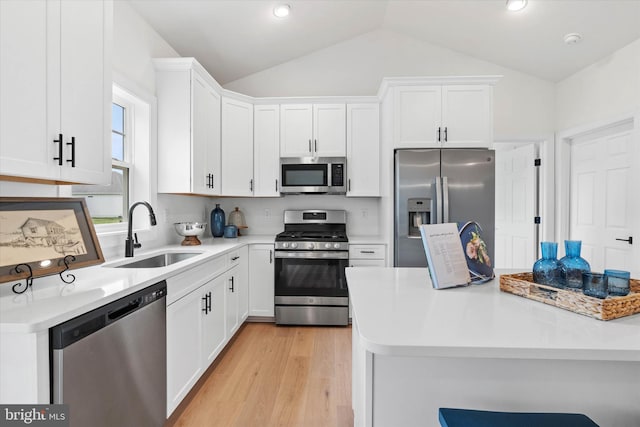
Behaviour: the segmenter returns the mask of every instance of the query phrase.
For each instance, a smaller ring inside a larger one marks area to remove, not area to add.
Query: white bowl
[[[207,223],[191,222],[180,222],[178,223],[174,223],[174,227],[177,233],[181,236],[187,237],[188,236],[198,236],[203,235],[207,227]]]

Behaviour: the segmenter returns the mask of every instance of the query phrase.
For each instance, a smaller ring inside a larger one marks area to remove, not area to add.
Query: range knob
[[[296,242],[292,242],[290,245],[291,248],[297,248],[298,244]]]
[[[287,248],[289,247],[289,243],[287,242],[283,242],[282,245],[283,248]]]
[[[324,246],[325,248],[330,249],[332,247],[331,243],[325,243]]]
[[[312,242],[308,243],[307,244],[307,249],[314,249],[314,245],[315,247],[314,243],[310,243]]]
[[[340,243],[334,243],[333,246],[335,249],[339,249],[340,247]]]

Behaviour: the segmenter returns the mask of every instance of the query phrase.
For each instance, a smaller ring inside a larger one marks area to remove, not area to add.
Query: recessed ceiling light
[[[564,36],[564,42],[568,45],[572,45],[581,42],[582,38],[582,36],[578,33],[569,33]]]
[[[507,0],[506,3],[507,9],[510,11],[519,11],[525,8],[527,4],[527,0]]]
[[[282,4],[275,7],[274,6],[273,13],[274,15],[279,18],[283,18],[288,16],[290,12],[291,7],[287,4]]]

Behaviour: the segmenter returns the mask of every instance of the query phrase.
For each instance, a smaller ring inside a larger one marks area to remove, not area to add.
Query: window
[[[132,158],[133,148],[133,133],[130,131],[132,127],[134,106],[114,93],[114,97],[112,105],[112,121],[111,140],[112,166],[111,183],[107,185],[76,185],[71,188],[73,196],[84,197],[94,225],[120,223],[126,221],[129,202],[131,169],[133,168]]]

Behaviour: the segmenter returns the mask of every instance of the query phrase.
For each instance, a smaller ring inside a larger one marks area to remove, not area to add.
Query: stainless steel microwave
[[[346,194],[346,158],[342,157],[321,157],[317,158],[307,157],[301,158],[281,158],[280,163],[280,181],[282,194]]]

